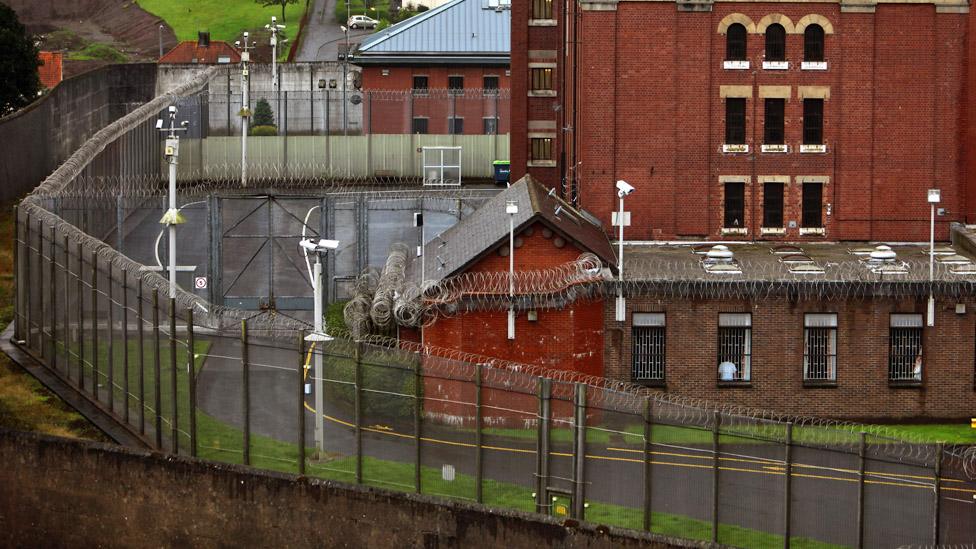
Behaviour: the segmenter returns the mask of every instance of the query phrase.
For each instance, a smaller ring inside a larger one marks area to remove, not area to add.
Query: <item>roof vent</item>
[[[732,251],[727,246],[719,244],[712,247],[706,254],[706,260],[715,263],[729,263],[733,261],[734,255]]]
[[[742,274],[741,268],[734,258],[734,254],[727,246],[719,244],[711,247],[705,254],[702,264],[706,272],[714,274]]]
[[[884,245],[878,245],[869,255],[869,260],[873,263],[886,263],[894,262],[897,256],[890,246]]]
[[[209,47],[210,43],[210,33],[201,31],[198,34],[198,46],[203,48]]]

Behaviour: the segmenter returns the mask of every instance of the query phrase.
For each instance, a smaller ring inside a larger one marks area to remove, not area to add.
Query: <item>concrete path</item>
[[[315,0],[303,36],[301,47],[295,58],[297,62],[331,61],[337,61],[339,43],[344,43],[345,37],[340,27],[345,22],[336,22],[334,16],[335,12],[336,0]],[[350,44],[361,42],[362,37],[371,34],[372,30],[350,30],[349,35]]]

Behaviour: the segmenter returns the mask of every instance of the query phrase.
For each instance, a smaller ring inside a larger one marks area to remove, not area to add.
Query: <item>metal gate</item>
[[[324,218],[321,214],[322,198],[261,196],[257,197],[227,197],[219,199],[219,211],[216,216],[220,227],[219,273],[220,277],[218,286],[223,304],[233,307],[256,310],[313,310],[312,292],[306,261],[298,244],[303,237],[316,238],[325,233]]]

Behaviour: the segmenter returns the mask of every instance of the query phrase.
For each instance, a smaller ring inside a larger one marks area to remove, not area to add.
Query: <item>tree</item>
[[[0,116],[27,105],[36,98],[40,85],[37,68],[40,64],[38,57],[38,49],[13,10],[5,4],[0,3]]]
[[[270,6],[279,5],[281,6],[282,14],[281,18],[283,24],[286,20],[286,5],[291,4],[296,4],[299,0],[255,0],[256,2],[261,4],[266,7]]]
[[[268,101],[262,98],[257,101],[253,117],[253,126],[275,126],[273,112]]]

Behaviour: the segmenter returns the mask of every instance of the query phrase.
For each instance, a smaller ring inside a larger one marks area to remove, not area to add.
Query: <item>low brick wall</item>
[[[410,547],[434,548],[475,547],[655,548],[676,547],[702,547],[706,545],[588,525],[568,527],[555,520],[518,513],[486,510],[477,506],[281,474],[94,443],[0,430],[0,546],[147,546]]]

